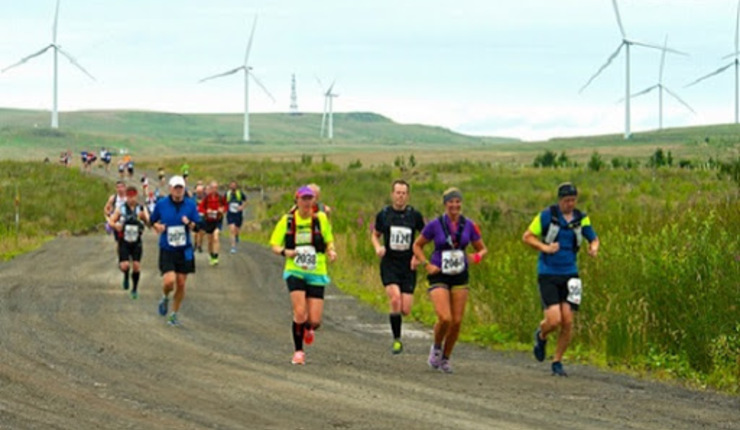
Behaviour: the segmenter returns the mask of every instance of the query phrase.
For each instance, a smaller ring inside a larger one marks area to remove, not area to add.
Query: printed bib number
[[[567,284],[568,290],[568,294],[567,301],[573,304],[580,305],[582,297],[582,284],[580,278],[570,278]]]
[[[412,230],[407,227],[395,226],[391,226],[390,229],[389,246],[391,250],[398,251],[408,251],[411,247]]]
[[[465,268],[465,254],[463,250],[455,249],[457,250],[446,250],[442,251],[441,270],[443,274],[448,275],[455,275],[459,274],[463,272]]]
[[[167,241],[170,246],[175,247],[182,247],[186,245],[186,233],[185,226],[168,226],[167,229]]]
[[[124,226],[124,241],[131,243],[136,243],[139,239],[139,227],[136,225],[128,224]]]
[[[294,258],[294,263],[298,266],[304,270],[315,270],[317,263],[317,254],[315,248],[312,246],[299,246],[295,248],[296,254]]]
[[[240,211],[239,206],[241,205],[237,202],[233,202],[229,204],[229,212],[234,213],[239,213]]]
[[[208,220],[214,221],[218,219],[218,211],[216,210],[207,210],[206,216]]]

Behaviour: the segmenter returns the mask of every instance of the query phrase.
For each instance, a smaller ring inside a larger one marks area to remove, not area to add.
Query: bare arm
[[[382,233],[377,231],[378,230],[374,230],[371,234],[371,242],[375,250],[377,256],[382,258],[386,254],[386,249],[384,245],[380,243],[380,238],[382,237]]]
[[[424,253],[423,248],[426,244],[430,242],[427,238],[420,234],[415,241],[413,245],[413,252],[420,265],[424,266],[429,274],[439,273],[440,268],[436,266],[429,263]]]
[[[534,234],[530,230],[526,230],[522,238],[525,243],[536,250],[544,253],[551,254],[556,253],[559,249],[559,243],[555,242],[548,245],[543,242]]]

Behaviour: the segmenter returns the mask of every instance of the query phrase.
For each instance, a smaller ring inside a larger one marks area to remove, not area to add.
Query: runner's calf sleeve
[[[293,321],[292,324],[292,332],[295,350],[298,351],[303,349],[303,330],[304,324],[299,324]]]
[[[133,285],[134,291],[137,288],[140,277],[140,272],[136,271],[135,270],[132,274]]]
[[[391,313],[389,317],[393,335],[394,339],[398,339],[401,337],[401,333],[402,317],[400,313]]]

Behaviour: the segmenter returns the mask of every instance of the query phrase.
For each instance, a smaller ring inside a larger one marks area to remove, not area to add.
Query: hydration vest
[[[318,253],[324,253],[326,249],[326,245],[321,230],[320,222],[318,218],[315,214],[312,214],[311,219],[311,244]],[[285,236],[285,249],[295,249],[296,245],[296,230],[295,211],[291,211],[287,216],[287,224]]]
[[[397,216],[404,221],[395,225],[409,228],[412,232],[411,240],[413,244],[413,233],[415,228],[414,208],[408,204],[401,215]],[[381,210],[381,215],[384,223],[383,227],[387,229],[387,233],[390,234],[390,228],[393,226],[392,221],[392,215],[399,213],[393,209],[391,205],[387,205]],[[388,246],[390,238],[386,237],[386,241],[385,245]],[[410,250],[403,252],[412,252]]]
[[[459,223],[458,228],[456,232],[456,238],[453,240],[448,228],[447,224],[444,219],[444,215],[439,216],[439,221],[441,225],[446,238],[446,244],[449,248],[447,249],[459,249],[460,243],[462,236],[463,231],[465,227],[466,221],[465,217],[461,215],[459,217]]]
[[[564,227],[560,225],[558,214],[558,205],[553,205],[549,207],[551,218],[549,225],[545,226],[543,233],[543,242],[546,244],[550,244],[556,241],[561,228],[569,229],[574,232],[574,252],[578,253],[583,240],[581,221],[585,218],[586,214],[577,209],[574,209],[573,214],[573,219]]]
[[[138,240],[141,240],[141,236],[144,230],[144,225],[142,221],[138,218],[139,214],[145,209],[142,206],[137,204],[132,212],[129,207],[126,203],[121,209],[122,223],[125,231],[125,226],[130,225],[134,225],[138,227],[138,231],[139,235]],[[122,230],[119,238],[123,240],[124,233]]]
[[[226,194],[226,199],[229,203],[233,201],[234,202],[241,202],[242,200],[242,195],[241,190],[237,190],[233,192],[229,189]],[[232,197],[236,197],[236,200],[232,200]]]

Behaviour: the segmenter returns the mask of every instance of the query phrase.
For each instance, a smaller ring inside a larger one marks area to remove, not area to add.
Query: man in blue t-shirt
[[[552,364],[553,375],[567,376],[561,363],[562,357],[571,340],[573,325],[573,317],[581,302],[581,281],[578,274],[577,263],[577,254],[584,239],[588,244],[588,254],[596,258],[599,248],[599,240],[593,228],[589,217],[576,208],[578,191],[572,183],[562,183],[558,189],[558,203],[544,210],[537,215],[523,235],[523,241],[540,252],[537,266],[539,290],[544,313],[544,317],[534,335],[535,340],[533,352],[537,361],[545,361],[547,335],[560,328],[557,345]]]
[[[175,290],[172,311],[167,322],[172,325],[179,325],[177,314],[185,294],[185,284],[188,273],[195,273],[195,261],[190,231],[201,219],[194,201],[185,197],[185,182],[182,176],[173,176],[169,182],[171,196],[158,200],[150,218],[153,228],[160,234],[159,245],[160,249],[159,262],[159,268],[163,278],[163,296],[159,303],[158,311],[160,315],[164,316],[168,313],[169,293]]]

